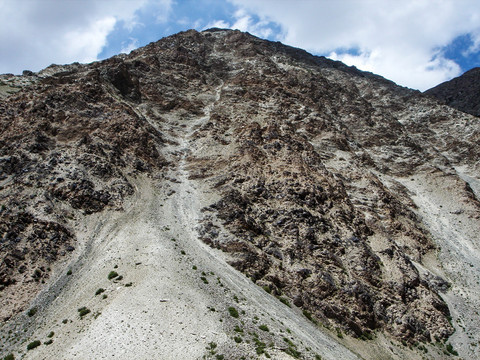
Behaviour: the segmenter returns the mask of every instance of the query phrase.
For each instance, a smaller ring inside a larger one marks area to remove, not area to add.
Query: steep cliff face
[[[438,85],[431,89],[425,91],[425,93],[454,108],[478,117],[480,116],[480,68],[478,67],[470,70],[458,77]]]
[[[397,358],[416,356],[415,349],[390,350],[385,338],[409,344],[451,341],[464,356],[479,354],[472,343],[478,323],[474,314],[478,301],[474,294],[480,289],[475,277],[480,267],[477,231],[480,223],[479,183],[480,126],[476,118],[441,105],[419,93],[398,86],[378,76],[277,43],[268,42],[238,31],[212,29],[204,32],[188,31],[161,40],[131,53],[88,65],[51,66],[37,74],[2,78],[5,97],[0,107],[1,134],[1,254],[0,277],[2,312],[5,332],[43,287],[43,308],[55,308],[48,300],[48,289],[54,285],[58,296],[69,292],[57,284],[65,283],[66,262],[93,259],[103,245],[87,238],[84,226],[97,217],[120,216],[134,198],[144,196],[145,181],[160,191],[151,193],[173,211],[158,208],[150,226],[167,231],[164,222],[178,222],[178,230],[195,225],[195,235],[182,251],[194,253],[198,239],[221,252],[212,251],[275,298],[303,311],[306,320],[348,339],[351,348],[358,338],[371,342],[378,353]],[[234,358],[257,351],[258,347],[230,354]],[[286,354],[295,355],[292,345],[277,345]],[[430,356],[441,356],[444,347],[431,347]],[[362,356],[373,356],[369,349],[356,349]],[[231,277],[219,276],[218,281],[233,281]],[[100,230],[90,237],[103,238]],[[31,325],[28,335],[35,333],[35,325]],[[160,276],[151,269],[148,277]],[[107,229],[106,220],[97,227]],[[203,250],[195,250],[199,260]]]

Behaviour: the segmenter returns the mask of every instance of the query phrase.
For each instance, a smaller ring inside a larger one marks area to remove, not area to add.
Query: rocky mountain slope
[[[129,54],[90,64],[53,65],[36,74],[26,72],[23,76],[2,75],[0,115],[1,222],[0,311],[3,321],[1,354],[13,354],[19,358],[130,358],[142,353],[141,358],[302,358],[306,359],[405,358],[480,357],[478,327],[480,191],[480,127],[478,119],[372,74],[277,43],[268,42],[238,31],[213,29],[202,32],[190,31],[167,37]]]
[[[425,94],[433,97],[446,104],[464,112],[480,117],[480,68],[478,67],[470,70],[458,77],[438,85],[433,88],[426,91]]]

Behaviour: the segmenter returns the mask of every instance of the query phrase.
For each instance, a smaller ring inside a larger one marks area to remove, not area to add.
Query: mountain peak
[[[477,334],[476,312],[479,306],[477,277],[480,263],[477,249],[479,218],[479,124],[477,119],[380,77],[298,49],[233,30],[211,29],[201,32],[191,30],[164,38],[132,52],[90,64],[54,65],[36,74],[3,77],[4,98],[0,106],[1,255],[0,271],[2,334],[6,340],[0,352],[21,354],[25,342],[44,338],[53,330],[56,339],[27,353],[26,357],[97,358],[104,356],[199,358],[257,356],[338,359],[375,358],[437,358],[451,350],[471,359],[480,354],[461,339]],[[432,345],[449,341],[454,348]]]

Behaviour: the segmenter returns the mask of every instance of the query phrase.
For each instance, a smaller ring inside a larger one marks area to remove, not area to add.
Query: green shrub
[[[241,337],[237,336],[235,336],[234,339],[236,343],[241,343],[243,340]]]
[[[115,271],[111,271],[108,275],[108,280],[111,280],[117,277],[118,275],[119,274]]]
[[[228,310],[230,315],[235,318],[239,318],[239,314],[236,308],[234,307],[229,307]]]
[[[260,330],[268,332],[269,330],[268,326],[264,324],[260,325],[259,328]]]
[[[310,312],[306,310],[303,310],[303,315],[309,320],[315,324],[317,324],[317,321],[315,320]]]
[[[337,327],[336,329],[337,337],[341,339],[343,339],[343,334],[340,328]]]
[[[72,275],[72,271],[70,268],[67,272],[68,277],[69,276]]]
[[[95,296],[96,296],[104,292],[106,290],[104,288],[100,288],[95,292]]]
[[[289,307],[291,307],[291,305],[288,300],[289,299],[287,299],[283,297],[279,297],[278,299],[284,304]]]
[[[50,339],[46,341],[45,340],[44,345],[49,345],[53,343],[53,339]]]
[[[52,331],[47,335],[48,338],[52,338],[53,337],[55,333]]]
[[[125,287],[130,287],[134,284],[132,282],[128,282],[130,283],[125,284]]]
[[[38,340],[36,340],[32,342],[27,345],[27,350],[31,350],[41,345],[41,342]]]
[[[13,354],[7,354],[9,355],[5,356],[3,360],[15,360],[15,358]]]
[[[87,307],[83,307],[78,309],[79,315],[82,318],[91,312],[90,309],[86,308]]]
[[[197,270],[197,266],[195,265],[193,265],[192,268],[193,270]]]
[[[458,352],[452,348],[454,347],[449,343],[446,346],[446,350],[449,351],[447,352],[456,356],[458,356]]]
[[[32,317],[37,313],[38,309],[37,307],[34,307],[30,309],[27,314],[30,317]]]
[[[234,331],[239,333],[243,333],[243,329],[241,329],[237,324],[234,329]]]
[[[208,284],[209,283],[206,277],[202,276],[200,279],[206,284]]]

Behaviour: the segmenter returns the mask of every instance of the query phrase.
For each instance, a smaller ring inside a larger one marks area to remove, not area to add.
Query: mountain
[[[424,92],[429,95],[450,106],[466,113],[479,117],[480,115],[480,67],[476,67],[466,72],[462,75],[449,81],[440,84]]]
[[[0,135],[0,239],[1,330],[0,355],[26,359],[69,358],[221,359],[262,358],[344,359],[373,358],[414,359],[480,356],[478,328],[480,189],[480,127],[478,119],[385,79],[307,52],[237,31],[212,29],[179,33],[123,55],[90,64],[53,65],[37,73],[1,76]]]

